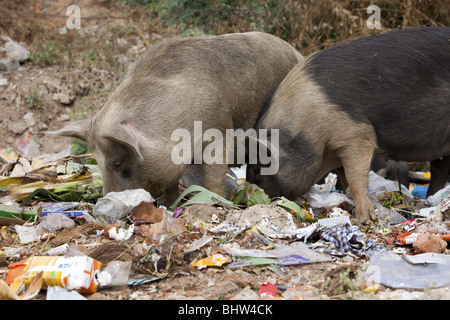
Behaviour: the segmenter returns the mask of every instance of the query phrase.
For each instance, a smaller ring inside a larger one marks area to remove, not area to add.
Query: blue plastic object
[[[426,195],[428,190],[428,186],[416,186],[412,191],[412,195],[419,198],[424,199],[426,199]]]

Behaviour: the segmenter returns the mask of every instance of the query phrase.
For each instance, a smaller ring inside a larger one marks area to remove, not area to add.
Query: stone
[[[12,60],[7,58],[4,58],[0,59],[0,71],[6,71],[8,72],[13,71],[19,69],[20,65],[19,61],[17,60]]]
[[[9,130],[16,134],[21,134],[26,130],[27,126],[24,120],[20,119],[16,120],[18,121],[9,121],[7,125]]]
[[[23,120],[24,120],[27,126],[31,127],[35,125],[36,123],[33,112],[28,112],[23,116]]]
[[[17,60],[21,62],[28,60],[30,57],[30,53],[26,48],[14,41],[11,40],[4,45],[8,57],[12,60]]]
[[[416,241],[412,245],[414,249],[418,250],[424,253],[428,252],[441,253],[445,250],[447,246],[447,242],[439,237],[438,235],[432,234],[428,232],[426,232],[418,237]]]
[[[67,105],[72,103],[74,99],[75,98],[67,94],[63,93],[55,93],[52,98],[54,101],[58,101],[62,104],[66,104]]]
[[[197,291],[193,290],[188,290],[186,291],[185,291],[184,295],[187,297],[194,297],[198,296],[198,295]]]
[[[151,223],[156,223],[161,222],[163,218],[163,214],[164,210],[160,208],[156,208],[153,203],[149,202],[142,202],[137,208],[136,212],[132,216],[137,220],[139,220]]]

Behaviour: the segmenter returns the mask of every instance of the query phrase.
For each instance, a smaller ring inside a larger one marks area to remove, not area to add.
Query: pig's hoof
[[[369,206],[371,207],[361,210],[356,209],[356,215],[355,213],[356,218],[360,224],[365,225],[372,223],[372,221],[376,219],[376,214],[372,206]]]

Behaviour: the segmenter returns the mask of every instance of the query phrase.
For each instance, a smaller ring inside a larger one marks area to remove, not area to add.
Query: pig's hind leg
[[[427,197],[432,195],[444,187],[449,177],[450,173],[450,156],[447,156],[440,159],[433,160],[430,164],[430,169],[431,177],[429,187],[427,193]]]

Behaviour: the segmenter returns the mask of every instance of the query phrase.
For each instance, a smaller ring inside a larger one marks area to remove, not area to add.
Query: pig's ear
[[[84,141],[88,142],[89,133],[90,131],[91,121],[86,119],[87,120],[81,120],[74,122],[59,130],[55,131],[48,131],[44,134],[51,136],[62,136],[71,137]]]
[[[111,141],[119,144],[128,149],[136,156],[138,160],[142,161],[144,159],[140,149],[140,147],[142,144],[142,139],[140,135],[136,132],[130,126],[119,124],[106,128],[101,130],[101,135],[102,137]]]

